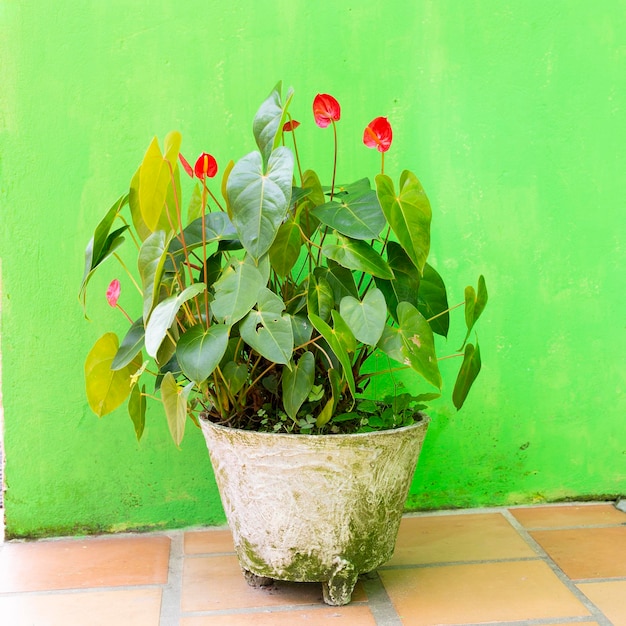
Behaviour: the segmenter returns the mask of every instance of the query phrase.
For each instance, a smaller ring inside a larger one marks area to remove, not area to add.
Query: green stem
[[[336,125],[334,120],[332,120],[332,124],[334,137],[334,150],[333,169],[330,200],[331,201],[333,200],[334,192],[336,171],[337,161],[337,151],[338,146],[337,137]]]
[[[117,253],[113,253],[113,255],[118,261],[122,266],[125,271],[135,286],[142,297],[143,297],[143,292],[141,288],[138,284],[129,270],[121,258]]]

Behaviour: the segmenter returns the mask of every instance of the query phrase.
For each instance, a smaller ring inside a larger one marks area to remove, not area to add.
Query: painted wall
[[[339,166],[342,181],[378,167],[378,157],[359,144],[363,126],[376,115],[388,115],[396,135],[385,169],[396,178],[405,166],[419,174],[433,204],[436,233],[434,264],[448,278],[452,301],[462,300],[462,287],[484,272],[492,298],[479,328],[485,370],[461,414],[446,404],[438,405],[407,505],[413,508],[470,507],[626,493],[626,292],[624,288],[626,168],[626,1],[536,0],[305,1],[177,2],[170,0],[66,2],[0,0],[0,231],[2,350],[5,425],[7,534],[17,536],[221,523],[224,519],[200,432],[189,426],[180,452],[171,444],[162,413],[151,408],[144,440],[138,445],[124,410],[100,420],[90,413],[83,391],[83,360],[91,345],[117,317],[102,298],[108,281],[120,274],[115,264],[90,284],[89,313],[95,321],[85,322],[76,296],[82,273],[84,248],[102,212],[124,191],[152,136],[180,129],[188,156],[209,149],[222,165],[254,148],[250,128],[256,107],[279,78],[296,88],[293,114],[304,122],[300,142],[313,145],[315,165],[329,153],[331,138],[311,124],[310,103],[317,92],[330,92],[343,104],[340,141],[355,152]]]

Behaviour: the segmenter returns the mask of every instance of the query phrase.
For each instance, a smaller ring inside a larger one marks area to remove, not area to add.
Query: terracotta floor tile
[[[143,589],[141,590],[129,590],[90,592],[79,592],[44,594],[22,594],[0,597],[0,624],[8,626],[80,626],[84,625],[95,626],[159,626],[161,597],[161,589]]]
[[[231,531],[227,530],[219,530],[193,531],[185,532],[184,537],[184,554],[201,554],[230,553],[234,552],[234,548]]]
[[[348,605],[344,607],[333,607],[285,611],[268,613],[250,613],[235,615],[186,617],[181,620],[180,626],[296,626],[300,624],[308,626],[322,626],[336,624],[344,626],[376,626],[376,622],[368,607]]]
[[[609,524],[626,524],[626,513],[620,511],[611,504],[594,504],[592,505],[566,505],[519,508],[510,509],[510,513],[527,529],[563,528],[577,526]]]
[[[534,618],[549,619],[590,615],[588,611],[562,583],[543,561],[491,563],[393,570],[386,570],[379,572],[388,593],[405,626],[423,626],[437,624],[461,624],[479,622],[527,620]]]
[[[626,553],[626,526],[617,527],[559,530],[531,531],[531,535],[543,548],[564,572],[569,577],[574,580],[596,578],[626,577],[626,561],[623,557]]]
[[[406,517],[402,520],[394,555],[388,564],[397,565],[499,559],[504,558],[537,557],[535,553],[500,513],[488,513],[486,514],[474,514],[410,517]]]
[[[167,583],[170,539],[164,536],[143,536],[139,537],[105,537],[24,543],[8,543],[0,546],[0,592],[36,591],[96,587],[155,584]]]
[[[267,589],[256,589],[249,586],[245,581],[235,556],[217,556],[213,557],[193,557],[185,559],[183,574],[182,607],[184,612],[260,607],[284,605],[309,605],[322,603],[322,590],[321,583],[293,583],[277,582],[275,588]],[[353,601],[364,601],[366,597],[360,584],[357,584],[353,597]]]
[[[626,626],[626,581],[622,580],[618,581],[614,581],[591,583],[582,583],[577,586],[606,616],[610,620],[614,626]]]

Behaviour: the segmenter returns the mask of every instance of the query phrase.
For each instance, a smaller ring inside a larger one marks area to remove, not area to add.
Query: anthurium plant
[[[381,153],[380,173],[348,184],[336,183],[340,104],[329,94],[319,94],[313,101],[313,122],[322,129],[333,129],[332,179],[325,185],[314,171],[305,168],[306,157],[295,142],[299,123],[289,113],[293,90],[283,99],[279,83],[261,105],[252,124],[258,149],[224,166],[220,184],[215,182],[219,164],[213,156],[203,152],[192,167],[181,153],[181,134],[168,133],[162,151],[155,137],[150,144],[127,192],[114,202],[97,226],[86,250],[85,271],[80,292],[83,307],[89,278],[111,257],[118,260],[125,276],[111,280],[106,300],[128,319],[129,329],[122,338],[109,331],[96,342],[84,363],[88,402],[98,417],[109,413],[126,401],[138,439],[144,431],[147,397],[160,397],[174,442],[181,443],[187,419],[207,419],[237,428],[300,433],[327,434],[397,427],[412,423],[426,403],[440,396],[442,381],[438,360],[458,356],[460,367],[451,398],[459,410],[481,367],[479,346],[467,341],[488,300],[483,277],[464,291],[466,337],[459,349],[440,358],[436,353],[434,335],[448,335],[450,308],[443,279],[429,263],[431,207],[417,176],[405,169],[396,183],[384,170],[384,158],[392,143],[392,128],[386,117],[377,117],[365,127],[362,144]],[[405,368],[415,370],[430,389],[420,393],[402,393],[386,399],[367,399],[367,389],[372,377]],[[142,303],[138,311],[126,311],[123,293],[128,289],[140,292],[126,301]],[[372,371],[372,356],[381,354],[388,367]],[[193,188],[184,201],[183,187]],[[127,260],[136,254],[136,268]]]

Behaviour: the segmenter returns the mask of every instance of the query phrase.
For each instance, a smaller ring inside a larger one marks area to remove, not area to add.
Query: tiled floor
[[[458,624],[565,624],[626,625],[626,515],[610,503],[593,503],[411,515],[404,517],[394,557],[375,574],[360,578],[350,606],[330,608],[321,602],[321,585],[278,583],[268,590],[248,587],[239,571],[228,529],[212,529],[29,542],[8,542],[0,547],[0,625],[6,626],[277,626],[337,624],[367,626]]]

